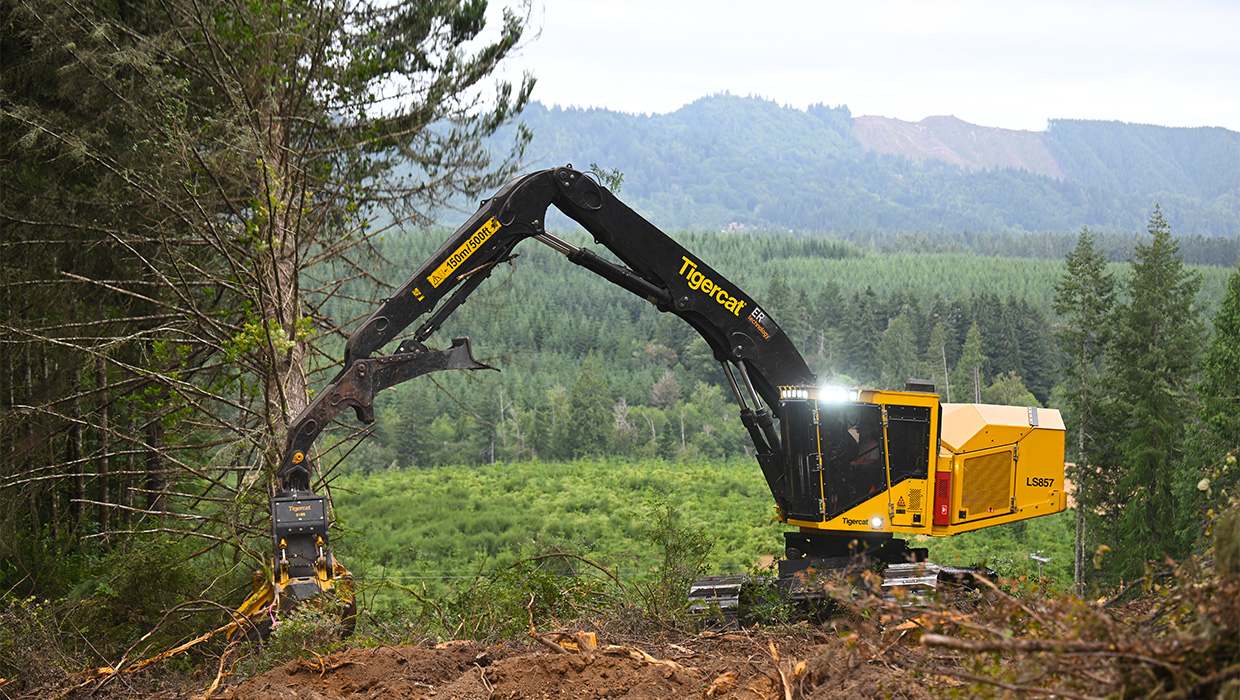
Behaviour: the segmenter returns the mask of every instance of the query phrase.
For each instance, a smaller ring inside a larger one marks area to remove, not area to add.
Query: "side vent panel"
[[[964,460],[961,506],[967,513],[969,518],[984,517],[988,514],[1009,512],[1012,492],[1013,452],[1009,450]]]

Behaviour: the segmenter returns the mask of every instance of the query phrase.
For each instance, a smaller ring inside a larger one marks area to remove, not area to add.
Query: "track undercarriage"
[[[828,612],[832,605],[826,584],[874,587],[873,581],[862,574],[867,571],[876,572],[881,578],[880,589],[872,592],[885,596],[894,596],[901,590],[905,595],[924,596],[947,587],[975,588],[977,577],[995,580],[996,572],[984,567],[946,567],[926,561],[927,549],[909,548],[906,542],[889,536],[866,540],[835,534],[788,532],[786,536],[786,558],[778,562],[776,575],[716,575],[699,578],[689,587],[690,612],[720,616],[726,621],[763,617],[762,605],[773,601],[793,605],[811,615]]]

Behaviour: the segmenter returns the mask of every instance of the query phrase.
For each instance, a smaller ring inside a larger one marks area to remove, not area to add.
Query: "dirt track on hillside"
[[[542,647],[514,646],[484,647],[469,643],[356,649],[321,657],[310,654],[239,684],[222,688],[211,697],[233,700],[269,700],[295,698],[326,700],[365,698],[369,700],[421,699],[503,700],[519,698],[626,698],[636,700],[672,698],[718,698],[733,699],[802,698],[817,700],[883,697],[902,698],[929,698],[923,684],[896,667],[864,662],[839,639],[735,634],[709,634],[671,643],[615,645],[601,639],[599,647],[585,651],[555,652]]]

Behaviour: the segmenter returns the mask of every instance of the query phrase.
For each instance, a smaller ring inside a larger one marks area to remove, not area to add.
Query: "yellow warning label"
[[[501,226],[497,220],[493,217],[485,223],[468,239],[463,243],[428,277],[428,281],[436,288],[471,255],[487,241]]]
[[[904,508],[905,506],[905,500],[903,496],[902,496],[898,498],[896,505],[899,508]]]

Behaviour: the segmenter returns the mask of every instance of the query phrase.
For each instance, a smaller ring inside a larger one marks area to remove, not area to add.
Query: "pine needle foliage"
[[[1112,575],[1129,579],[1142,575],[1146,562],[1182,554],[1190,543],[1181,541],[1176,532],[1176,485],[1178,469],[1184,458],[1183,439],[1193,412],[1192,384],[1204,333],[1195,299],[1201,283],[1200,275],[1184,266],[1169,225],[1156,206],[1148,225],[1149,240],[1137,245],[1131,265],[1131,276],[1126,285],[1128,299],[1116,307],[1114,338],[1107,357],[1107,382],[1112,399],[1107,408],[1112,417],[1109,475],[1111,490],[1101,508],[1115,525],[1110,535],[1117,546]]]

